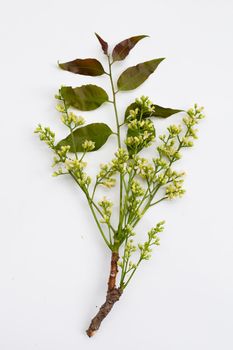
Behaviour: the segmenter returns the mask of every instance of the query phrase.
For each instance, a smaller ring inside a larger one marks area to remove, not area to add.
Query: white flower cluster
[[[166,188],[166,194],[169,199],[173,199],[177,197],[181,197],[185,192],[185,189],[182,188],[183,180],[177,180],[179,181],[174,180],[172,184],[169,184]]]
[[[127,243],[125,249],[125,255],[126,259],[127,259],[132,256],[133,253],[137,251],[137,249],[136,245],[134,245],[133,239],[130,239]]]
[[[160,240],[157,234],[164,230],[164,225],[165,221],[161,221],[153,228],[148,232],[148,237],[147,241],[143,243],[139,243],[137,247],[134,243],[132,238],[128,240],[128,235],[127,240],[125,245],[124,252],[122,259],[118,263],[122,271],[122,275],[120,283],[121,287],[126,287],[142,260],[149,260],[151,256],[152,250],[152,246],[156,245],[157,247],[160,243]],[[132,261],[131,259],[135,252],[137,252],[139,250],[140,254],[137,262]]]
[[[121,174],[125,174],[127,168],[127,164],[129,157],[127,150],[123,148],[120,148],[115,154],[115,158],[114,158],[107,164],[101,164],[100,167],[101,169],[97,176],[97,182],[100,184],[109,188],[115,186],[116,180],[113,176],[118,172]]]
[[[135,102],[138,107],[139,110],[141,115],[145,114],[149,114],[153,113],[153,112],[155,108],[153,105],[152,101],[149,100],[149,97],[145,96],[141,96],[140,98],[136,98]]]
[[[132,179],[131,186],[131,191],[134,197],[137,198],[135,197],[140,197],[144,195],[145,191],[145,190],[140,183],[140,182],[134,179],[133,181]]]
[[[64,165],[65,162],[68,156],[69,155],[67,155],[70,149],[70,146],[68,145],[66,146],[61,146],[60,149],[56,150],[56,152],[57,156],[53,158],[53,162],[52,167],[53,167],[61,163]],[[64,171],[68,169],[60,167],[51,175],[55,177],[61,175],[67,174],[70,172]]]
[[[66,159],[65,162],[65,167],[67,170],[67,171],[72,173],[75,177],[81,188],[85,188],[89,186],[91,182],[91,178],[84,172],[84,168],[86,167],[87,163],[77,159],[72,160]]]
[[[181,140],[181,146],[184,147],[192,147],[193,145],[193,139],[197,139],[197,129],[194,129],[193,127],[198,124],[200,120],[204,118],[204,114],[202,113],[203,109],[203,107],[198,107],[195,103],[194,108],[189,109],[187,112],[187,116],[186,116],[183,118],[183,122],[186,126],[187,127],[187,131],[186,133]]]
[[[165,188],[165,194],[167,198],[171,199],[182,196],[186,191],[182,188],[183,183],[183,179],[184,173],[182,172],[179,173],[171,169],[171,165],[179,159],[181,158],[181,154],[180,150],[185,147],[189,147],[193,146],[193,139],[197,138],[196,134],[197,130],[193,128],[204,116],[201,112],[202,112],[203,108],[198,108],[196,104],[193,108],[187,111],[187,116],[183,117],[183,122],[186,130],[183,130],[182,125],[171,125],[167,128],[168,132],[168,135],[162,135],[158,138],[162,141],[162,144],[157,147],[159,157],[152,159],[155,166],[155,176],[153,177],[153,181],[162,186],[167,185]]]
[[[158,233],[162,232],[164,229],[164,225],[165,221],[161,221],[153,228],[148,232],[148,240],[142,244],[138,244],[138,248],[140,249],[141,253],[140,259],[143,260],[149,260],[151,256],[152,249],[150,248],[154,245],[158,245],[157,246],[160,244],[160,240],[158,236]]]
[[[64,170],[60,167],[52,174],[53,177],[57,177],[57,176],[65,174]]]
[[[69,108],[65,102],[65,101],[61,95],[60,96],[60,92],[58,95],[55,95],[55,98],[59,100],[60,101],[62,101],[56,105],[56,109],[61,113],[62,113],[61,119],[62,123],[72,130],[79,126],[81,126],[85,124],[85,120],[82,116],[78,116],[72,112],[68,112],[68,108]]]
[[[115,154],[115,158],[112,159],[111,164],[113,171],[118,172],[122,174],[124,174],[126,171],[127,162],[129,158],[129,155],[126,149],[124,148],[119,148],[117,152]]]
[[[70,146],[68,145],[64,146],[61,146],[60,149],[57,150],[57,154],[58,154],[60,158],[60,162],[62,160],[64,162],[66,160],[68,152],[70,151]],[[56,161],[54,157],[54,161],[56,164]]]
[[[134,244],[133,239],[129,239],[125,245],[124,254],[121,261],[118,262],[118,266],[120,266],[123,271],[124,268],[125,272],[124,270],[125,275],[129,273],[131,270],[136,268],[136,264],[132,261],[130,259],[133,254],[133,253],[137,251],[137,246]]]
[[[85,119],[81,116],[77,116],[72,112],[68,113],[66,113],[62,114],[61,119],[62,123],[68,127],[72,129],[77,128],[75,127],[81,126],[85,124]]]
[[[174,182],[178,182],[183,183],[183,178],[185,174],[184,172],[178,172],[173,170],[169,167],[164,171],[155,176],[154,181],[155,182],[159,184],[164,185],[168,183]]]
[[[126,121],[128,128],[128,134],[125,143],[130,151],[131,154],[136,154],[142,149],[150,146],[152,142],[155,138],[155,131],[153,123],[150,119],[146,119],[153,113],[154,107],[148,97],[143,96],[139,99],[135,99],[134,105],[136,106],[134,110],[130,110]]]
[[[54,142],[55,144],[55,133],[48,127],[43,127],[40,123],[35,130],[34,133],[38,133],[41,141],[43,141],[52,149],[56,148],[55,147]]]
[[[128,221],[129,222],[131,223],[133,220],[133,219],[141,217],[140,216],[139,205],[141,201],[141,198],[139,196],[135,196],[131,191],[131,195],[128,195],[127,202]]]
[[[110,223],[111,213],[112,215],[112,209],[113,203],[110,201],[105,197],[103,199],[98,202],[98,204],[102,209],[102,219],[100,219],[100,222],[108,224]]]
[[[148,147],[151,145],[155,138],[155,132],[153,122],[149,119],[144,120],[140,120],[134,119],[134,120],[128,123],[128,129],[129,127],[128,135],[125,141],[125,143],[129,149],[130,149],[132,154],[138,153],[141,149]]]
[[[153,124],[150,119],[144,119],[140,120],[134,119],[128,123],[128,128],[131,130],[137,131],[138,130],[143,130],[149,132],[153,132],[154,130]]]
[[[56,105],[56,110],[61,113],[65,113],[66,111],[66,109],[64,103],[60,103]]]
[[[101,170],[100,171],[97,175],[97,183],[102,185],[108,188],[111,188],[115,186],[116,180],[113,176],[114,174],[115,176],[115,171],[113,171],[113,170],[110,163],[106,164],[101,164],[100,167]]]
[[[169,135],[165,140],[165,135],[160,136],[160,139],[164,142],[156,148],[161,157],[162,156],[166,157],[169,161],[172,161],[177,160],[181,158],[181,154],[176,146],[176,141],[175,136],[179,136],[178,135],[170,134]]]
[[[140,98],[136,98],[134,104],[134,109],[133,109],[129,111],[129,115],[127,117],[127,121],[128,123],[134,120],[135,119],[141,120],[143,116],[149,117],[154,111],[155,108],[152,103],[147,96],[141,96]]]
[[[128,238],[136,235],[134,231],[133,232],[133,227],[131,225],[127,224],[124,229],[124,236]]]
[[[137,155],[134,155],[132,158],[132,165],[137,175],[141,176],[140,177],[145,179],[146,178],[150,179],[151,178],[154,176],[154,168],[152,164],[148,161],[148,159],[141,157]]]
[[[83,144],[82,143],[82,147],[84,151],[84,152],[88,152],[93,150],[95,147],[95,142],[94,142],[90,140],[85,140]]]

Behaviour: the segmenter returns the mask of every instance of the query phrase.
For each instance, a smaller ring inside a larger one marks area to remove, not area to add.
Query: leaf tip
[[[63,63],[60,63],[58,59],[57,61],[57,64],[58,68],[64,69],[63,68]]]
[[[98,33],[94,32],[94,33],[100,44],[105,55],[108,55],[108,43],[104,40],[100,36]]]
[[[161,57],[163,58],[154,59],[156,60],[160,63],[166,59],[166,57]]]

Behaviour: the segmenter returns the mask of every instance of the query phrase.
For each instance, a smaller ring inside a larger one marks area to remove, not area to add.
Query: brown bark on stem
[[[113,306],[119,299],[122,293],[122,291],[120,288],[116,288],[116,278],[118,270],[118,268],[117,264],[119,259],[119,255],[118,252],[112,252],[110,273],[108,281],[108,288],[105,302],[104,303],[100,308],[98,312],[94,318],[92,320],[89,327],[86,332],[89,337],[92,337],[100,327],[101,323],[111,310]]]
[[[118,252],[112,252],[111,261],[111,265],[109,278],[108,283],[108,292],[109,292],[115,288],[116,282],[116,278],[118,271],[118,266],[117,264],[119,259],[119,255]]]

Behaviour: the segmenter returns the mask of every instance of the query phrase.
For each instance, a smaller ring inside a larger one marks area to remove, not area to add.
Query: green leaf
[[[156,108],[155,109],[151,116],[162,118],[166,118],[171,116],[171,115],[184,111],[179,109],[174,109],[162,107],[158,105],[152,105]]]
[[[102,147],[106,142],[109,136],[113,133],[112,131],[107,124],[103,123],[94,123],[78,128],[77,129],[73,131],[73,137],[72,139],[72,134],[70,134],[64,139],[59,142],[56,146],[58,150],[61,146],[65,146],[69,145],[70,147],[70,151],[73,152],[83,152],[82,144],[83,144],[85,140],[91,141],[95,142],[95,147],[93,151],[95,151]]]
[[[96,32],[95,34],[101,45],[103,51],[105,55],[108,55],[108,43],[103,40]]]
[[[117,44],[114,48],[112,54],[113,62],[123,60],[126,58],[132,48],[142,39],[146,37],[148,37],[148,35],[141,35],[137,36],[134,36],[124,40]]]
[[[171,116],[172,115],[183,111],[184,110],[177,109],[165,108],[158,105],[153,104],[154,110],[152,113],[145,113],[142,115],[142,119],[144,119],[150,117],[166,118]],[[127,108],[125,112],[125,120],[126,120],[130,113],[130,110],[134,110],[139,107],[139,111],[138,116],[140,116],[140,107],[136,102],[132,102]]]
[[[131,146],[127,145],[127,149],[130,156],[131,156],[140,152],[143,148],[147,147],[146,145],[135,148],[135,146]],[[130,129],[128,128],[127,134],[127,138],[130,137],[137,137],[141,135],[143,135],[144,131]],[[155,136],[156,132],[154,126],[153,127],[153,131],[152,135]]]
[[[59,63],[59,67],[64,70],[69,71],[76,74],[92,76],[97,76],[101,75],[105,73],[104,69],[102,65],[98,60],[92,58],[88,58],[86,59],[75,59],[75,60],[64,63]]]
[[[160,59],[156,59],[144,62],[131,67],[125,70],[120,76],[117,82],[118,89],[122,91],[126,91],[135,89],[143,83],[155,70],[158,66],[164,59],[165,58],[158,58]]]
[[[60,90],[61,95],[64,99],[67,104],[78,109],[82,111],[88,111],[93,110],[101,106],[103,103],[108,101],[108,96],[104,89],[98,86],[90,84],[86,85],[82,85],[81,87],[71,88],[73,87],[62,87]]]

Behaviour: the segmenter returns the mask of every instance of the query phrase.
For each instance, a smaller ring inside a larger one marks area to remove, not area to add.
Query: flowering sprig
[[[121,279],[120,284],[123,289],[127,286],[140,264],[144,260],[148,260],[151,258],[152,248],[154,246],[160,246],[160,239],[158,234],[164,231],[164,225],[165,221],[161,221],[153,228],[147,233],[148,239],[143,243],[139,243],[137,247],[133,242],[133,239],[127,240],[125,245],[124,254],[122,260],[118,262],[118,264],[122,270],[121,275]],[[137,262],[131,260],[134,253],[139,251],[139,257]]]
[[[185,172],[176,170],[175,163],[181,159],[183,149],[192,147],[197,136],[197,125],[204,116],[202,112],[203,108],[196,105],[186,112],[177,109],[165,108],[153,103],[147,96],[141,96],[128,106],[125,113],[124,120],[121,120],[117,110],[116,95],[122,91],[132,90],[141,85],[157,68],[164,58],[159,58],[144,62],[129,68],[120,75],[117,81],[117,89],[114,84],[112,69],[114,62],[124,60],[131,50],[146,35],[141,35],[129,38],[116,45],[110,55],[107,42],[96,34],[107,60],[108,72],[97,59],[78,59],[64,63],[58,63],[61,69],[77,74],[95,76],[104,74],[108,76],[112,95],[111,99],[105,90],[97,85],[87,84],[75,88],[68,86],[62,86],[55,97],[58,102],[56,108],[60,116],[60,121],[69,134],[63,139],[56,143],[54,132],[48,127],[43,127],[40,123],[35,131],[53,152],[53,165],[55,169],[53,176],[58,177],[62,175],[71,176],[85,197],[91,213],[102,237],[106,245],[111,252],[111,265],[106,300],[92,321],[87,331],[88,336],[92,336],[98,329],[101,323],[130,282],[142,261],[149,260],[154,246],[158,246],[160,241],[159,235],[164,229],[164,221],[160,222],[147,233],[147,238],[142,242],[137,241],[136,227],[146,212],[163,201],[181,197],[185,192],[183,185]],[[114,131],[105,123],[92,123],[86,125],[83,117],[75,114],[74,109],[81,111],[90,111],[99,108],[104,103],[110,103],[113,107],[115,118],[116,127]],[[106,163],[101,162],[100,167],[95,176],[90,175],[87,153],[96,151],[104,145],[110,136],[116,138],[117,146],[111,161]],[[153,118],[167,118],[179,112],[183,112],[183,117],[178,124],[172,123],[161,136],[157,136]],[[109,195],[114,191],[118,191],[119,202],[108,198],[101,193],[103,186]],[[143,156],[140,152],[150,146],[154,146],[149,156]],[[119,282],[117,279],[119,267],[121,271]],[[126,133],[122,135],[124,128]]]
[[[54,144],[55,142],[55,133],[52,131],[51,131],[50,127],[43,127],[40,123],[35,130],[34,132],[38,134],[39,134],[39,136],[40,140],[45,142],[50,148],[54,150],[55,146]]]
[[[103,213],[103,217],[104,218],[100,219],[100,222],[108,224],[110,221],[111,216],[112,212],[112,208],[113,204],[112,202],[106,199],[106,197],[105,197],[97,203],[102,209]]]

